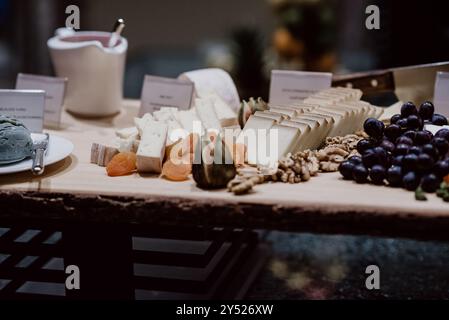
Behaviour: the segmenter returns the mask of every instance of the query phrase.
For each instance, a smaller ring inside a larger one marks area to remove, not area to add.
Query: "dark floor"
[[[247,295],[247,299],[402,299],[449,299],[449,243],[424,242],[400,239],[392,239],[352,236],[331,236],[270,232],[261,234],[272,247],[273,255]],[[366,277],[365,270],[367,266],[374,264],[380,268],[380,290],[367,290],[365,286]]]

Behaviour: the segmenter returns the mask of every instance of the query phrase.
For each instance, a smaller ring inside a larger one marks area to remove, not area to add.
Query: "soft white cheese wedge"
[[[204,99],[197,98],[195,101],[195,106],[196,112],[204,127],[208,130],[214,129],[220,131],[222,128],[221,124],[215,111],[214,105],[212,101],[208,99]]]
[[[137,153],[137,168],[138,172],[149,173],[160,173],[162,169],[163,160],[165,152],[168,128],[167,124],[160,122],[154,121],[149,125],[145,126],[142,134],[141,139]]]
[[[211,93],[202,98],[206,99],[204,100],[209,100],[213,107],[219,121],[222,127],[227,127],[235,125],[238,125],[238,121],[237,114],[233,110],[220,96],[215,93]]]

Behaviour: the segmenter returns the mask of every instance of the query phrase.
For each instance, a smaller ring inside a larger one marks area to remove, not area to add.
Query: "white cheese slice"
[[[150,125],[146,125],[141,136],[141,140],[137,152],[137,168],[138,172],[151,173],[160,173],[162,169],[163,160],[165,152],[168,128],[168,127],[165,123],[153,121]]]
[[[300,135],[297,142],[296,141],[296,146],[292,151],[292,153],[305,150],[305,142],[310,138],[311,130],[310,126],[304,123],[297,122],[288,120],[284,120],[282,123],[283,126],[285,126],[297,128],[300,130]]]
[[[294,108],[289,108],[277,106],[274,106],[270,107],[269,111],[275,113],[287,116],[287,117],[292,118],[296,116],[298,114],[297,110],[293,109]]]
[[[269,118],[274,120],[278,123],[287,118],[289,118],[281,114],[276,113],[268,111],[257,111],[253,114],[256,116]]]
[[[213,106],[218,119],[222,127],[227,127],[235,125],[238,125],[238,121],[237,114],[233,110],[220,96],[215,93],[211,93],[202,98],[210,101]]]
[[[318,148],[321,145],[331,128],[326,119],[322,117],[316,117],[304,115],[301,115],[296,118],[297,119],[304,121],[317,121],[319,125],[318,126],[318,127],[313,130],[313,133],[311,137],[310,136],[310,141],[309,148],[313,150]]]
[[[276,121],[272,119],[251,115],[244,127],[237,140],[237,143],[241,144],[245,144],[247,148],[247,159],[246,159],[249,164],[255,165],[259,164],[266,165],[264,155],[258,156],[259,150],[258,145],[263,143],[262,139],[268,140],[268,131],[272,128]],[[268,143],[264,145],[266,147]]]
[[[221,131],[222,127],[217,115],[214,109],[214,106],[211,100],[196,98],[195,101],[195,106],[196,112],[204,127],[208,130],[216,130]]]
[[[280,158],[288,154],[297,150],[298,144],[298,140],[300,139],[301,133],[300,129],[293,127],[289,126],[285,126],[281,124],[279,125],[275,124],[270,130],[277,130],[277,134],[278,138],[276,149],[277,149],[276,162]],[[275,150],[270,150],[270,152],[275,152]],[[271,143],[270,146],[271,148]]]

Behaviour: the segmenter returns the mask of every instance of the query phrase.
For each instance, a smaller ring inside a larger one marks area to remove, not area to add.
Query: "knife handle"
[[[376,94],[376,93],[389,91],[393,92],[395,88],[394,76],[392,72],[389,71],[385,72],[374,72],[362,73],[346,76],[338,76],[334,77],[332,86],[337,86],[350,87],[362,90],[365,95]]]
[[[44,158],[45,150],[43,149],[36,149],[34,154],[32,168],[32,173],[35,175],[39,175],[43,174],[44,170]]]

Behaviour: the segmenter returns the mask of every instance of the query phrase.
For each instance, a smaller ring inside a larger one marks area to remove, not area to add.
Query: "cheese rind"
[[[137,153],[137,168],[138,172],[149,173],[160,173],[162,169],[163,160],[165,152],[168,128],[166,124],[154,121],[152,124],[145,127],[141,136],[141,141]]]

